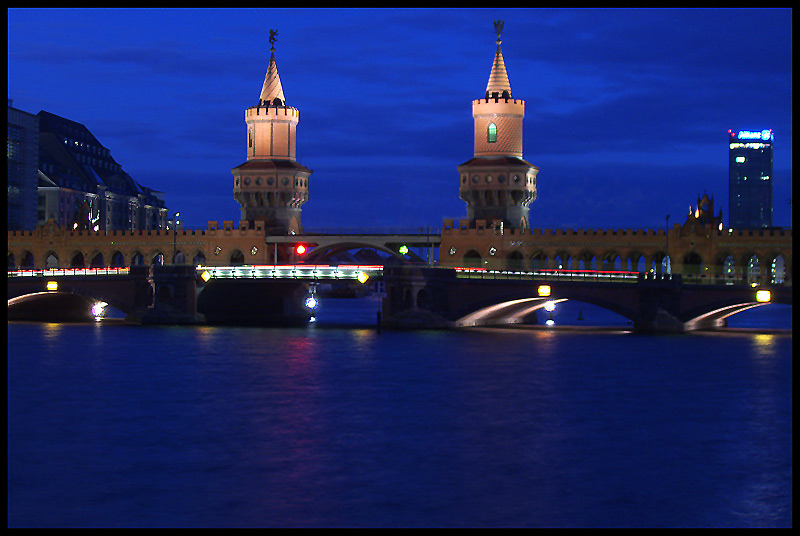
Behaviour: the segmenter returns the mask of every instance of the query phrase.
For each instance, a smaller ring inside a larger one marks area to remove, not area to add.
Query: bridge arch
[[[112,253],[111,258],[110,267],[125,267],[125,259],[123,254],[118,250],[117,250]]]
[[[206,257],[204,253],[201,249],[198,249],[194,251],[193,259],[193,263],[195,266],[200,265],[204,265],[206,262]]]
[[[245,262],[245,258],[243,253],[238,249],[234,249],[231,253],[229,259],[230,264],[235,266],[238,265],[243,265]]]
[[[56,252],[49,250],[45,255],[45,269],[54,269],[60,267],[60,261],[58,256]]]
[[[553,268],[558,269],[566,269],[568,270],[572,268],[572,256],[570,252],[563,249],[556,251],[554,259],[554,264]]]
[[[506,259],[506,264],[509,269],[515,271],[524,270],[524,257],[522,253],[518,250],[513,250],[507,254]]]
[[[70,256],[70,268],[85,268],[85,261],[83,253],[79,251],[74,251]]]
[[[591,250],[585,249],[577,256],[578,268],[580,270],[597,270],[598,268],[597,255]]]
[[[534,271],[546,269],[548,268],[549,261],[547,253],[542,250],[538,250],[532,253],[530,258],[531,264],[531,269]]]
[[[90,264],[90,268],[101,268],[105,267],[104,258],[103,253],[96,250],[91,253],[89,257],[91,259]]]
[[[751,252],[753,253],[746,254],[743,263],[744,275],[744,279],[747,284],[756,283],[760,282],[761,278],[763,261],[756,252]]]
[[[785,280],[785,275],[786,271],[785,264],[785,260],[781,252],[774,252],[770,255],[769,272],[769,282],[772,284],[783,284]]]
[[[306,255],[304,262],[309,263],[320,263],[346,251],[357,249],[368,249],[377,250],[388,254],[397,259],[405,261],[405,257],[398,252],[384,245],[355,241],[345,241],[316,247]],[[417,260],[421,260],[409,250],[408,254]]]
[[[471,249],[464,254],[463,259],[464,265],[470,267],[480,267],[483,263],[482,258],[479,252],[473,249]]]
[[[703,262],[702,258],[698,252],[691,250],[684,255],[682,262],[682,273],[686,275],[702,275]]]

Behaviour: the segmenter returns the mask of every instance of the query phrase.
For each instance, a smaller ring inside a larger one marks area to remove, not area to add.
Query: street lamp
[[[178,219],[181,213],[176,212],[173,217],[173,226],[174,230],[173,237],[174,235],[173,244],[173,253],[172,264],[175,264],[176,258],[176,243],[177,231]]]

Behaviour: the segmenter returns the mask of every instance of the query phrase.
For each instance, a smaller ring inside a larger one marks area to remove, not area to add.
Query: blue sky
[[[727,223],[727,129],[774,129],[774,225],[791,226],[792,132],[792,9],[171,9],[8,9],[8,96],[16,107],[34,114],[43,109],[86,125],[136,181],[165,193],[168,208],[179,211],[188,227],[205,228],[209,220],[239,220],[239,207],[233,198],[231,169],[246,160],[244,110],[257,103],[269,60],[269,29],[277,29],[276,58],[287,104],[299,109],[298,161],[312,170],[309,201],[303,207],[303,224],[307,228],[439,228],[443,218],[466,218],[466,204],[459,199],[457,166],[473,156],[471,101],[484,95],[495,50],[494,19],[505,19],[502,47],[514,97],[525,99],[524,158],[539,167],[539,198],[530,205],[532,227],[608,229],[664,227],[666,214],[681,224],[700,193],[712,194]]]

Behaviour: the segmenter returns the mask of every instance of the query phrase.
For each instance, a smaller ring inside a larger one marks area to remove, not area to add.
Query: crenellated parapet
[[[785,283],[791,284],[792,260],[792,229],[729,230],[710,223],[689,225],[674,224],[668,229],[565,229],[511,228],[487,220],[446,219],[441,232],[440,264],[454,266],[476,266],[494,269],[630,270],[662,273],[668,257],[669,272],[704,277],[748,278],[772,283],[772,273],[779,270],[778,259],[782,262]]]

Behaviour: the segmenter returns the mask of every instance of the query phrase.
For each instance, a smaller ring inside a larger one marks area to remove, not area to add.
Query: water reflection
[[[767,358],[774,357],[776,353],[776,336],[772,334],[753,334],[754,357],[761,358]]]

